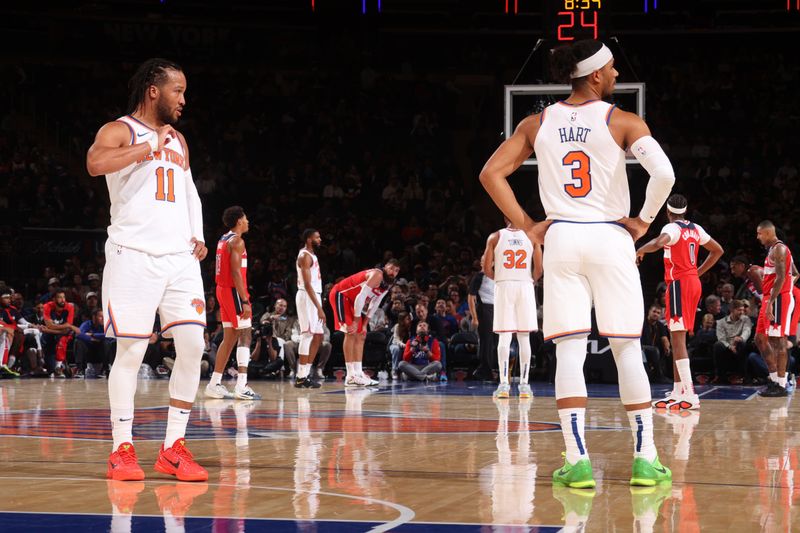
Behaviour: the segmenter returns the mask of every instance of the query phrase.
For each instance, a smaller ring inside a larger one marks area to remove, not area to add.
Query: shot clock
[[[548,26],[547,31],[548,35],[560,42],[569,42],[584,39],[598,39],[602,32],[603,6],[611,0],[547,0],[546,5],[547,12],[545,18]]]

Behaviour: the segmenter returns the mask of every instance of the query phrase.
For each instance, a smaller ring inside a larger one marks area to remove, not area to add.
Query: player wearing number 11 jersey
[[[538,330],[537,310],[532,273],[532,264],[536,261],[537,265],[541,265],[541,247],[533,245],[524,231],[509,226],[489,235],[482,263],[485,275],[495,281],[493,331],[498,334],[498,362],[500,377],[500,384],[493,395],[498,398],[509,398],[510,393],[509,372],[509,363],[512,335],[516,334],[519,347],[520,369],[520,379],[519,392],[520,398],[532,398],[532,392],[528,382],[531,353],[529,333]]]
[[[699,409],[699,396],[694,392],[686,342],[687,332],[693,332],[696,310],[702,294],[700,278],[720,259],[724,252],[723,248],[699,225],[685,219],[687,199],[679,194],[673,194],[667,202],[667,212],[669,223],[663,227],[659,236],[642,246],[636,253],[639,260],[646,254],[664,248],[665,281],[667,285],[666,306],[666,318],[672,343],[675,381],[673,389],[665,398],[654,401],[653,407],[674,410]],[[697,262],[700,247],[706,248],[709,253],[698,269]]]
[[[555,378],[556,400],[566,448],[566,463],[552,475],[554,482],[576,488],[594,487],[595,483],[584,437],[584,424],[587,395],[583,370],[593,306],[600,334],[608,337],[618,371],[620,396],[628,415],[634,446],[631,485],[649,485],[672,478],[669,470],[660,464],[654,443],[650,388],[641,359],[640,338],[644,308],[634,244],[647,230],[668,197],[675,179],[671,163],[640,117],[603,101],[612,95],[617,75],[611,50],[598,40],[585,40],[553,50],[551,57],[555,81],[572,83],[570,97],[524,119],[484,166],[479,178],[491,197],[515,227],[524,229],[535,243],[544,242],[544,336],[556,343],[557,368]],[[535,151],[539,167],[539,194],[548,220],[536,223],[527,215],[517,201],[506,179]],[[639,215],[631,218],[625,156],[629,149],[650,175],[645,201]]]
[[[209,473],[193,460],[185,444],[184,435],[199,383],[201,358],[204,350],[205,300],[199,262],[208,254],[203,239],[202,206],[191,176],[188,150],[184,137],[172,127],[182,113],[187,82],[180,66],[164,59],[149,59],[138,68],[130,82],[129,114],[102,126],[87,154],[87,169],[92,177],[105,174],[111,203],[102,294],[106,335],[117,339],[116,357],[108,379],[113,442],[112,452],[108,461],[107,476],[115,480],[142,480],[144,476],[132,444],[132,431],[137,375],[151,336],[156,313],[160,315],[161,333],[173,338],[177,355],[169,386],[170,399],[165,439],[154,468],[162,473],[176,476],[180,481],[206,481]]]

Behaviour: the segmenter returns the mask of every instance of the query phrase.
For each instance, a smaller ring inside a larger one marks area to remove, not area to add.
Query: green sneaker
[[[630,485],[639,486],[652,486],[662,482],[671,482],[672,478],[672,474],[670,469],[662,465],[657,456],[652,462],[640,457],[635,457],[632,469],[632,476],[630,481]]]
[[[592,466],[589,459],[583,459],[572,465],[565,458],[565,463],[563,467],[553,472],[553,482],[573,488],[594,488],[596,484],[593,478]]]

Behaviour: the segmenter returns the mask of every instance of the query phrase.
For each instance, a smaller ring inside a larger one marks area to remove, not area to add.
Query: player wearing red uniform
[[[786,337],[790,331],[790,322],[795,303],[792,292],[792,280],[797,274],[790,250],[777,238],[775,226],[771,221],[765,220],[757,226],[757,237],[760,243],[769,249],[764,265],[762,285],[764,297],[756,326],[756,343],[768,367],[770,380],[767,387],[759,391],[760,396],[779,397],[787,395],[786,384],[786,370],[788,358],[786,346]]]
[[[247,262],[247,251],[242,237],[249,229],[249,222],[241,206],[232,206],[224,210],[222,220],[229,231],[219,239],[216,250],[216,297],[219,305],[223,327],[223,339],[217,352],[214,372],[210,381],[205,390],[205,395],[212,398],[233,398],[251,400],[262,399],[247,385],[247,372],[250,356],[252,308],[250,304],[246,278]],[[234,344],[238,344],[236,353],[238,373],[234,394],[231,394],[221,382],[222,375],[227,365]]]
[[[362,366],[363,354],[367,323],[389,290],[400,270],[399,261],[390,258],[381,268],[369,269],[353,275],[338,282],[330,291],[329,298],[334,314],[335,328],[345,333],[343,348],[347,370],[345,385],[352,387],[377,385],[377,381],[372,380],[363,374]]]
[[[639,248],[636,255],[640,261],[645,254],[664,248],[665,281],[667,285],[666,310],[666,318],[670,333],[673,355],[675,380],[673,390],[664,398],[653,402],[654,407],[678,410],[699,408],[699,399],[693,388],[691,372],[686,343],[687,331],[693,331],[696,310],[702,294],[700,279],[720,258],[724,252],[723,248],[705,232],[701,226],[685,220],[684,215],[687,209],[687,199],[679,194],[674,194],[667,200],[667,215],[670,222],[663,227],[660,235]],[[701,246],[707,249],[709,253],[699,268],[697,267],[698,251]]]

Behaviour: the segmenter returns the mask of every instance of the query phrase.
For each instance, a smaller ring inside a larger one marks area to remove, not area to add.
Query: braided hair
[[[128,113],[133,113],[144,102],[146,94],[151,85],[160,86],[167,80],[168,75],[167,70],[182,71],[182,68],[176,62],[161,58],[150,58],[141,64],[130,79],[128,84],[129,90]]]

